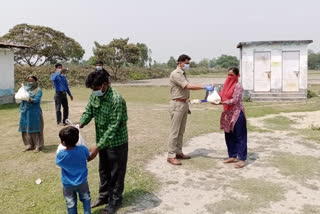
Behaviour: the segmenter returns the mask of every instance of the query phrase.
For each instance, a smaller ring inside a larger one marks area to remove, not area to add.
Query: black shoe
[[[109,202],[106,200],[99,199],[93,203],[91,203],[91,208],[93,208],[107,204]]]
[[[101,214],[115,214],[116,212],[120,207],[121,206],[115,206],[109,205],[105,207],[101,212]]]

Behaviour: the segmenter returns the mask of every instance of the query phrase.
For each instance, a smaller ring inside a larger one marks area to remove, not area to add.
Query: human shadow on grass
[[[254,152],[249,152],[247,155],[247,165],[253,164],[255,161],[259,159],[259,154]]]
[[[145,191],[140,189],[135,189],[135,190],[128,192],[126,192],[123,196],[123,203],[119,211],[120,213],[127,214],[138,212],[142,212],[148,210],[150,210],[160,205],[162,201],[157,196],[150,192]],[[102,206],[102,207],[92,211],[92,214],[100,214],[101,212],[105,207]]]
[[[217,151],[213,149],[199,148],[197,150],[196,148],[193,152],[186,154],[189,156],[194,159],[195,158],[200,158],[198,157],[206,158],[215,159],[219,159],[221,158],[216,158],[208,155]]]
[[[46,104],[55,102],[52,100],[53,101],[49,100],[43,100],[42,99],[41,104]]]
[[[55,153],[57,149],[58,145],[45,145],[41,151],[44,153]]]

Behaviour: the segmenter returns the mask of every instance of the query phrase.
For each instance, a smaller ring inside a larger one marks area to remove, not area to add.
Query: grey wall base
[[[0,105],[4,104],[15,103],[14,95],[7,95],[3,96],[0,96]]]
[[[305,101],[307,98],[307,90],[301,90],[298,92],[285,92],[274,90],[273,90],[269,92],[255,92],[251,90],[244,90],[243,97],[243,98],[247,100],[249,97],[251,101],[262,102],[284,101]]]

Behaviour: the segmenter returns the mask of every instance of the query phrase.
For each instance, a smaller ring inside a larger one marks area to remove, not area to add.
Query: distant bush
[[[314,91],[308,90],[307,91],[307,98],[317,97],[318,96]]]
[[[51,74],[55,72],[54,66],[44,66],[34,67],[15,65],[15,89],[19,88],[21,84],[25,79],[29,75],[34,75],[38,77],[40,86],[42,88],[53,88],[53,84],[50,78]],[[155,68],[133,67],[123,67],[118,80],[121,82],[131,80],[138,80],[160,78],[170,77],[169,76],[173,69],[163,68]],[[64,68],[68,68],[66,75],[68,80],[69,86],[84,86],[87,75],[91,72],[95,70],[95,66],[83,65],[71,65],[69,66],[64,66]],[[225,70],[221,70],[202,68],[193,68],[187,71],[188,75],[196,75],[214,73],[221,72],[225,72]]]
[[[54,66],[42,66],[36,67],[22,66],[16,65],[15,68],[15,88],[19,88],[22,82],[24,82],[25,78],[29,75],[34,75],[38,78],[39,82],[41,88],[53,88],[53,84],[51,80],[50,79],[51,74],[54,73],[55,70]],[[77,86],[84,85],[87,75],[94,70],[94,67],[86,66],[70,66],[72,67],[68,67],[68,70],[66,74],[70,86]]]

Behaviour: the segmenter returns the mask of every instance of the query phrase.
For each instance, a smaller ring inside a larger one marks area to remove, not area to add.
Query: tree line
[[[0,37],[0,42],[6,42],[29,46],[31,48],[23,49],[14,49],[14,59],[16,63],[33,67],[57,63],[58,62],[87,65],[94,65],[96,61],[103,61],[110,71],[114,79],[118,79],[123,71],[122,67],[168,68],[175,68],[177,65],[176,59],[172,56],[164,63],[158,62],[151,57],[152,53],[151,49],[145,43],[130,43],[128,38],[124,38],[114,39],[107,44],[101,44],[94,41],[93,56],[87,60],[82,60],[85,51],[77,41],[67,36],[62,32],[53,29],[49,27],[43,26],[24,24],[19,24],[10,29],[8,33]],[[239,61],[236,56],[222,55],[220,57],[211,59],[204,58],[198,62],[191,61],[190,68],[204,68],[208,69],[217,68],[226,68],[234,66],[239,66]],[[310,50],[308,54],[308,69],[320,70],[320,54]]]

